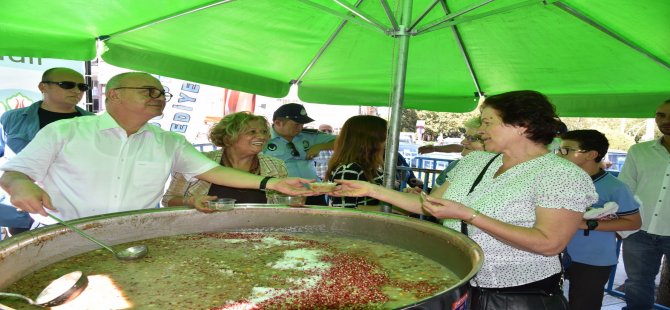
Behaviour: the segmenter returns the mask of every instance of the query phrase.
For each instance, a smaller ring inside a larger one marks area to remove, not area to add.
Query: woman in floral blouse
[[[477,276],[472,279],[472,309],[568,309],[561,290],[561,265],[558,255],[566,246],[580,224],[584,210],[596,201],[598,197],[589,175],[572,163],[550,152],[547,147],[557,133],[559,122],[554,107],[543,94],[533,91],[516,91],[488,97],[481,107],[481,126],[478,133],[488,152],[475,151],[463,158],[455,168],[448,173],[447,181],[428,196],[419,196],[361,182],[344,181],[335,195],[368,196],[391,203],[410,212],[429,214],[444,220],[445,226],[465,233],[481,246],[485,254],[485,261]]]

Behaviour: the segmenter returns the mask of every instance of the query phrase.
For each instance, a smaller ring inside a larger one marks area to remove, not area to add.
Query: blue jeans
[[[628,237],[623,241],[623,255],[624,265],[627,276],[625,283],[625,298],[627,306],[621,309],[632,310],[648,310],[653,308],[654,301],[655,285],[654,281],[659,271],[663,254],[670,258],[670,236],[663,236],[651,234],[644,231],[640,231]]]
[[[0,203],[0,226],[5,227],[20,228],[24,228],[29,229],[31,226],[32,220],[28,213],[24,212],[19,212],[19,210],[13,206]]]

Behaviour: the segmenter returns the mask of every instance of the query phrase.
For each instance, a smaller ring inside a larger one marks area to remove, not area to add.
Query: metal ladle
[[[52,214],[49,213],[48,216],[77,233],[95,243],[108,250],[114,254],[117,259],[124,260],[133,260],[141,258],[145,256],[148,252],[148,248],[144,245],[135,246],[127,248],[121,251],[115,251],[114,249],[89,235],[80,230],[72,225],[65,222]]]
[[[88,284],[88,278],[80,271],[74,271],[60,277],[52,282],[43,290],[40,293],[35,300],[20,294],[14,293],[6,293],[0,292],[0,296],[19,298],[23,299],[32,305],[43,307],[52,307],[64,304],[74,299],[85,289]]]

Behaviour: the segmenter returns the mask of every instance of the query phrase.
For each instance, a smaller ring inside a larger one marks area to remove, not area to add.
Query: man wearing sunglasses
[[[40,129],[55,121],[93,114],[77,106],[89,86],[84,83],[84,77],[77,71],[67,68],[56,68],[47,69],[43,74],[38,87],[43,96],[43,100],[38,101],[27,107],[7,111],[0,118],[0,158],[9,159],[22,150],[35,136]],[[19,211],[11,205],[0,204],[0,226],[8,227],[11,235],[29,230],[32,220],[27,213]],[[3,203],[9,203],[9,199],[5,199]]]
[[[304,179],[263,177],[220,165],[195,149],[182,135],[148,124],[148,120],[161,115],[170,94],[165,92],[159,80],[149,74],[140,72],[128,72],[112,77],[107,84],[105,91],[105,112],[100,115],[64,120],[45,127],[23,151],[0,168],[6,173],[0,178],[0,185],[12,195],[12,202],[16,207],[28,212],[41,215],[35,217],[40,223],[49,224],[54,223],[47,215],[46,209],[58,211],[57,216],[65,220],[114,212],[154,208],[162,198],[167,180],[172,172],[181,173],[188,180],[197,178],[211,183],[233,187],[265,190],[270,189],[293,195],[311,195],[304,185],[310,181]]]

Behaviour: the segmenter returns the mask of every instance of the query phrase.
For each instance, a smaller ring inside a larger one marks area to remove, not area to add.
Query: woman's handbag
[[[483,289],[473,288],[472,295],[472,309],[487,310],[564,310],[568,309],[568,302],[560,290],[553,293],[548,293],[544,290],[534,289],[514,291],[501,291],[494,289]]]

